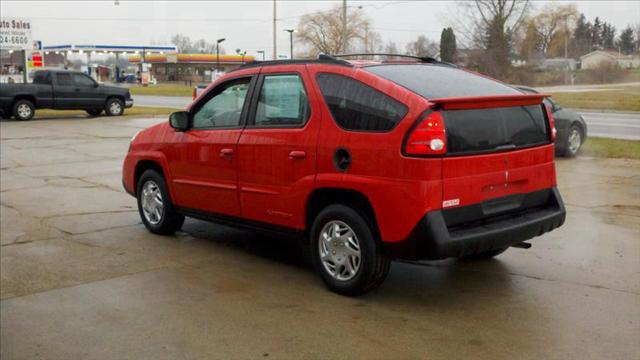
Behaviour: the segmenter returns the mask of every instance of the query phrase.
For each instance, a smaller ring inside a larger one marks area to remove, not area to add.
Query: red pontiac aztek
[[[170,235],[182,227],[185,216],[253,228],[302,235],[309,247],[316,270],[331,290],[352,296],[372,290],[384,281],[392,259],[488,258],[499,254],[511,246],[528,248],[527,240],[563,225],[566,211],[556,185],[554,158],[554,121],[543,104],[544,94],[525,94],[500,82],[425,57],[411,61],[346,61],[323,55],[317,60],[297,60],[251,63],[216,80],[187,110],[171,114],[169,122],[152,126],[134,136],[124,162],[123,181],[126,191],[137,198],[142,223],[153,233]]]

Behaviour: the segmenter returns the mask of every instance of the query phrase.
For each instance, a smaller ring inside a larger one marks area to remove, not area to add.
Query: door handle
[[[233,156],[234,150],[230,148],[224,148],[222,149],[221,149],[219,154],[221,158],[222,157],[229,157]]]
[[[306,152],[304,151],[291,151],[289,154],[289,158],[292,159],[302,159],[306,158]]]

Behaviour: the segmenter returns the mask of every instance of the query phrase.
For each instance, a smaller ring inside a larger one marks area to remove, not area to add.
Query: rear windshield
[[[447,140],[447,154],[477,153],[528,147],[549,143],[548,128],[544,110],[542,105],[508,107],[485,109],[459,110],[451,110],[443,111]]]
[[[520,95],[520,91],[496,81],[459,69],[450,66],[429,64],[391,64],[387,65],[377,65],[366,67],[364,69],[398,84],[428,99],[473,96],[500,95]]]

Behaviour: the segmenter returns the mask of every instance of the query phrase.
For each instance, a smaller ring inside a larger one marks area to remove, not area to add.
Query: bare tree
[[[356,48],[364,42],[365,37],[369,34],[367,41],[370,41],[371,34],[368,30],[371,23],[370,19],[365,16],[360,9],[349,9],[347,16],[347,23],[346,32],[343,31],[341,19],[341,7],[335,7],[328,11],[318,12],[305,15],[300,19],[297,36],[298,42],[306,46],[308,50],[308,55],[316,57],[319,53],[336,54],[341,52],[343,40],[346,40],[347,48],[351,50]],[[371,47],[368,43],[366,47]]]
[[[564,42],[564,37],[570,36],[569,28],[573,28],[575,21],[579,14],[575,4],[562,5],[546,4],[540,13],[531,19],[531,21],[540,39],[541,50],[544,54],[548,53],[553,40],[557,41]]]
[[[530,5],[529,0],[473,0],[475,1],[460,2],[456,9],[457,13],[454,25],[457,34],[461,34],[461,40],[467,47],[484,49],[485,55],[479,66],[484,71],[499,78],[504,78],[510,66],[510,57],[514,38],[524,21]]]
[[[406,45],[406,54],[416,56],[433,57],[437,55],[439,51],[439,45],[435,42],[430,40],[421,34],[416,40],[411,42]]]
[[[177,47],[178,52],[183,53],[192,51],[192,44],[191,40],[188,36],[180,34],[175,34],[171,39],[171,43]]]

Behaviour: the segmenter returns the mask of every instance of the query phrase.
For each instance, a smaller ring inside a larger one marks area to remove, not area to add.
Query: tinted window
[[[249,86],[250,81],[249,77],[244,79],[235,80],[219,85],[214,91],[215,95],[197,110],[193,117],[192,128],[202,128],[231,127],[239,125],[242,111]]]
[[[500,148],[514,148],[531,146],[549,142],[548,130],[546,124],[545,112],[542,105],[530,105],[532,106],[509,107],[488,109],[456,110],[443,111],[445,125],[447,137],[447,153],[482,152],[496,150]]]
[[[92,79],[85,75],[79,74],[72,74],[73,80],[76,86],[83,87],[93,87],[95,83]]]
[[[405,116],[407,109],[403,104],[388,96],[356,80],[339,75],[326,73],[318,75],[317,81],[325,100],[335,121],[343,128],[349,130],[378,131],[387,131],[391,129]]]
[[[306,122],[309,112],[309,107],[306,93],[299,75],[271,75],[265,76],[259,98],[255,118],[255,126],[300,125]]]
[[[64,86],[73,86],[74,84],[71,78],[71,74],[67,73],[57,73],[56,76],[56,80],[57,85]]]
[[[522,94],[518,90],[493,80],[453,67],[442,65],[416,64],[396,64],[392,65],[382,65],[366,67],[366,70],[396,83],[428,99],[468,96],[503,95]]]
[[[39,72],[35,72],[34,76],[33,83],[38,84],[51,84],[49,73],[45,71],[37,71]]]

